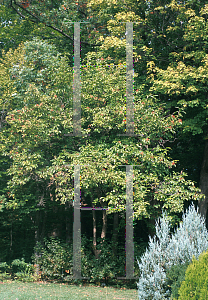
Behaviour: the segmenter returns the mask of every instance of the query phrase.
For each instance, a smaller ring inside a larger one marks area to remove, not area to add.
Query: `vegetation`
[[[125,165],[133,165],[133,178],[134,192],[133,196],[135,256],[140,260],[148,244],[148,235],[152,238],[159,229],[155,223],[164,211],[169,219],[169,225],[164,225],[166,244],[170,231],[177,227],[182,219],[182,213],[192,202],[199,207],[199,212],[206,221],[208,198],[206,186],[208,178],[207,164],[208,158],[207,91],[207,22],[208,6],[205,0],[174,1],[114,0],[104,1],[92,0],[75,2],[70,0],[30,1],[12,0],[1,2],[0,9],[0,160],[0,264],[10,269],[2,271],[6,276],[15,277],[18,272],[28,274],[26,270],[12,271],[15,261],[21,265],[35,265],[36,276],[49,280],[62,280],[72,274],[73,212],[74,186],[74,165],[80,165],[81,207],[101,207],[101,211],[81,211],[82,237],[82,274],[89,277],[91,282],[97,283],[101,281],[117,285],[117,277],[125,277],[125,234],[126,174]],[[74,27],[73,22],[80,22],[81,56],[81,136],[73,136],[73,81]],[[126,135],[127,126],[126,101],[126,22],[133,22],[134,96],[134,136]],[[178,238],[188,226],[185,222],[172,237],[172,247],[178,245]],[[190,246],[192,250],[183,249],[188,262],[196,248]],[[194,226],[190,220],[189,227],[204,231],[198,223]],[[175,260],[170,248],[166,260]],[[169,285],[174,286],[174,281],[170,272]],[[138,266],[135,262],[135,276],[139,276]],[[161,270],[159,280],[161,285],[162,276],[167,273]],[[128,284],[136,288],[136,279]],[[152,245],[163,246],[152,240]],[[206,241],[206,233],[200,241]],[[192,234],[186,236],[187,242]]]
[[[186,264],[192,261],[193,256],[199,257],[200,254],[208,249],[208,232],[203,219],[195,209],[193,203],[183,215],[183,221],[177,229],[170,235],[170,226],[166,216],[161,217],[156,224],[156,235],[152,239],[150,236],[149,246],[146,251],[141,257],[141,261],[138,261],[140,272],[140,278],[138,284],[138,293],[139,299],[168,299],[175,291],[175,285],[180,278],[171,278],[171,273],[177,271],[177,269],[171,271],[172,266],[177,266],[182,265],[182,270]],[[167,279],[167,272],[169,277]],[[181,275],[183,275],[182,271]]]
[[[2,299],[21,299],[25,300],[30,299],[42,299],[46,300],[50,299],[59,300],[65,299],[72,300],[77,300],[81,299],[84,300],[91,299],[95,300],[102,299],[107,299],[107,300],[120,298],[128,300],[132,300],[136,299],[136,290],[129,290],[124,288],[118,289],[107,287],[97,287],[86,285],[68,285],[63,283],[59,284],[39,282],[40,283],[22,283],[13,281],[1,284],[0,289]]]
[[[194,257],[192,262],[188,267],[186,271],[185,278],[185,279],[182,283],[178,293],[179,293],[179,298],[177,299],[190,299],[190,297],[193,299],[206,299],[208,295],[207,287],[208,269],[207,264],[208,256],[208,252],[204,252],[199,256],[198,260]]]

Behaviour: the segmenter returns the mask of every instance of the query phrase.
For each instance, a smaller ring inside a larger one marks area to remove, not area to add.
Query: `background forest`
[[[199,211],[206,219],[208,200],[207,180],[208,176],[208,101],[208,23],[208,6],[205,1],[194,0],[180,1],[104,0],[79,1],[33,0],[29,1],[5,0],[0,3],[0,142],[0,262],[12,263],[17,259],[41,266],[42,278],[67,278],[72,272],[74,165],[81,164],[81,206],[108,207],[109,211],[81,211],[82,245],[82,273],[93,282],[125,276],[125,223],[126,169],[120,165],[134,165],[134,237],[135,257],[139,258],[148,244],[148,236],[155,235],[155,220],[166,212],[173,228],[180,222],[183,210],[192,202],[199,207]],[[81,58],[81,107],[82,137],[70,136],[73,132],[73,78],[74,22],[80,22]],[[134,136],[126,136],[126,22],[133,22],[134,92]],[[135,261],[135,277],[139,274],[138,267]]]

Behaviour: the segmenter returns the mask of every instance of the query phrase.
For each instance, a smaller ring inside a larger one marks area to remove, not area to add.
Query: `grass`
[[[64,284],[50,283],[39,282],[33,283],[25,283],[14,281],[7,282],[0,282],[0,300],[35,300],[39,299],[46,300],[60,300],[64,299],[71,300],[80,300],[84,299],[95,300],[111,300],[115,299],[132,300],[138,299],[137,294],[137,290],[127,289],[120,289],[108,287],[84,286],[80,286]]]

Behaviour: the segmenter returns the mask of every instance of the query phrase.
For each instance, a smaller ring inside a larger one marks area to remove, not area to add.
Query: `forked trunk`
[[[94,210],[92,210],[93,220],[93,251],[95,255],[96,259],[98,259],[101,252],[101,250],[98,250],[97,247],[97,236],[96,219],[96,211]],[[102,239],[101,246],[106,237],[107,225],[107,217],[106,210],[102,210],[102,224],[101,239]],[[103,203],[101,201],[101,206],[104,207]]]

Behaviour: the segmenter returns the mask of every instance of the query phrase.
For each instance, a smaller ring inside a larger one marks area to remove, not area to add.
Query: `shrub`
[[[32,274],[34,271],[34,266],[32,264],[28,263],[25,262],[23,258],[20,260],[21,259],[17,259],[13,260],[11,264],[12,272],[14,274],[18,273],[22,273],[27,274],[25,273]]]
[[[179,296],[178,291],[180,287],[183,280],[185,280],[185,273],[189,264],[188,262],[182,265],[180,264],[176,265],[172,265],[172,266],[166,273],[167,287],[170,288],[171,292],[171,299],[178,299]]]
[[[193,255],[198,258],[200,254],[208,249],[208,233],[206,228],[205,221],[198,213],[198,208],[196,211],[193,203],[183,215],[182,222],[172,235],[170,233],[170,224],[164,212],[162,216],[156,223],[156,236],[149,238],[149,247],[138,262],[140,273],[140,278],[138,284],[138,295],[140,300],[155,300],[170,299],[171,291],[167,283],[166,272],[174,265],[183,265],[192,260]]]
[[[0,279],[1,281],[6,280],[11,278],[10,270],[10,266],[5,262],[1,262],[3,263],[0,263]]]
[[[34,256],[32,257],[33,261],[36,265],[39,265],[39,270],[41,274],[42,279],[59,279],[57,280],[63,279],[64,276],[68,275],[72,275],[72,269],[73,265],[72,258],[72,247],[67,246],[66,244],[62,244],[59,239],[51,238],[49,240],[45,239],[44,242],[44,247],[40,244],[37,245],[35,249],[36,253],[37,252],[41,254],[38,256]]]
[[[34,271],[34,267],[32,264],[28,263],[25,262],[23,258],[20,260],[21,259],[16,259],[12,261],[11,265],[9,265],[5,262],[0,263],[0,280],[4,280],[11,279],[11,278],[17,280],[29,282],[27,281],[34,281],[35,279],[33,275]]]
[[[185,274],[185,281],[183,281],[179,290],[179,300],[187,300],[191,299],[196,300],[203,300],[208,299],[208,252],[205,252],[200,255],[198,260],[196,260],[194,256],[192,263],[188,266],[188,267]]]
[[[23,258],[21,260],[19,259],[15,259],[11,264],[11,270],[13,279],[21,281],[30,282],[30,281],[34,281],[35,279],[33,275],[34,275],[34,267],[32,264],[28,263],[25,262]]]
[[[1,264],[0,262],[0,273],[10,272],[9,271],[9,266],[6,262],[2,262]]]

